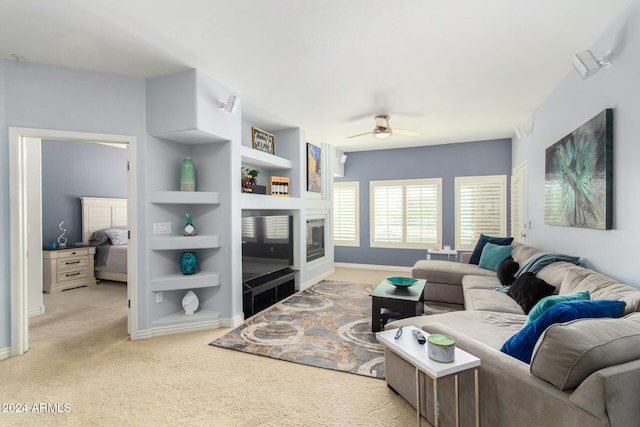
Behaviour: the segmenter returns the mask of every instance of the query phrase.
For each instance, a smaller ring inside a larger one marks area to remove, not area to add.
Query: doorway
[[[137,249],[136,174],[136,138],[132,136],[24,128],[9,128],[10,178],[11,274],[11,348],[12,356],[22,355],[29,347],[28,314],[29,281],[42,281],[41,269],[32,269],[33,264],[38,264],[42,257],[42,239],[34,238],[34,233],[41,237],[41,202],[40,191],[33,191],[34,173],[41,174],[40,158],[32,153],[40,151],[42,140],[60,140],[89,143],[106,143],[123,144],[127,146],[128,156],[127,203],[127,217],[128,229],[132,231],[127,253],[128,277],[127,293],[129,302],[128,327],[131,339],[136,339],[138,330],[137,313]]]

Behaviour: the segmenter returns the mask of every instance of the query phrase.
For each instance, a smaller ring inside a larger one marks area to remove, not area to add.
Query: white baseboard
[[[8,347],[0,349],[0,360],[4,360],[10,358],[11,356],[11,347]]]
[[[243,314],[239,314],[231,318],[223,318],[211,321],[197,322],[188,324],[156,327],[146,330],[142,330],[137,332],[135,339],[148,339],[156,337],[170,335],[216,329],[224,327],[235,327],[241,324],[244,320]]]
[[[339,263],[334,263],[335,267],[342,268],[362,269],[375,270],[386,270],[406,272],[411,272],[413,267],[401,266],[394,266],[371,264],[367,264],[345,263]]]
[[[305,283],[300,283],[299,290],[304,290],[331,275],[335,272],[335,268],[331,268],[331,269],[311,279],[304,282]]]
[[[45,313],[45,308],[43,305],[38,308],[34,308],[29,310],[28,315],[30,317],[41,315]]]

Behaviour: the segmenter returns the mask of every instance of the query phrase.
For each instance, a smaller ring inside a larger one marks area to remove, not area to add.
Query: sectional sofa
[[[547,265],[534,274],[555,288],[554,293],[561,295],[587,290],[592,300],[618,300],[624,302],[622,316],[615,318],[588,318],[553,324],[544,330],[535,343],[530,363],[526,363],[500,351],[509,339],[522,331],[528,317],[521,306],[509,295],[498,290],[500,285],[496,272],[468,263],[468,256],[461,256],[461,262],[430,260],[417,261],[413,269],[413,277],[427,279],[426,299],[464,304],[464,311],[408,318],[389,323],[384,328],[391,329],[404,325],[414,325],[429,333],[441,333],[454,337],[458,347],[481,358],[479,388],[481,425],[490,427],[509,426],[576,426],[640,426],[640,297],[640,290],[620,283],[602,274],[569,262],[559,261]],[[396,354],[386,352],[386,382],[416,408],[414,368]],[[438,392],[441,399],[440,416],[445,424],[454,424],[453,392],[456,386],[453,379],[444,379]],[[512,259],[522,265],[540,255],[542,251],[526,245],[514,245],[511,252]],[[473,375],[461,375],[458,386],[461,402],[473,402]],[[421,402],[421,412],[432,422],[432,386],[422,378],[426,397]],[[473,425],[475,415],[473,404],[461,406],[461,425]]]

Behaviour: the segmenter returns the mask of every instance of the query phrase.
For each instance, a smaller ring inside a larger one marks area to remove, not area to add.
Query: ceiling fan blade
[[[416,137],[421,135],[421,133],[417,131],[412,130],[400,129],[393,128],[393,134],[395,135]]]
[[[363,133],[350,136],[346,137],[349,138],[353,138],[372,134],[372,132],[367,132]]]

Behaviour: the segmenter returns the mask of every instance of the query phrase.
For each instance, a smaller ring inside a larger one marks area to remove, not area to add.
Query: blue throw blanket
[[[578,265],[580,264],[580,257],[571,256],[562,254],[552,253],[543,253],[533,257],[515,273],[514,277],[518,278],[521,275],[526,272],[538,273],[542,268],[554,262],[563,261],[572,263]]]

